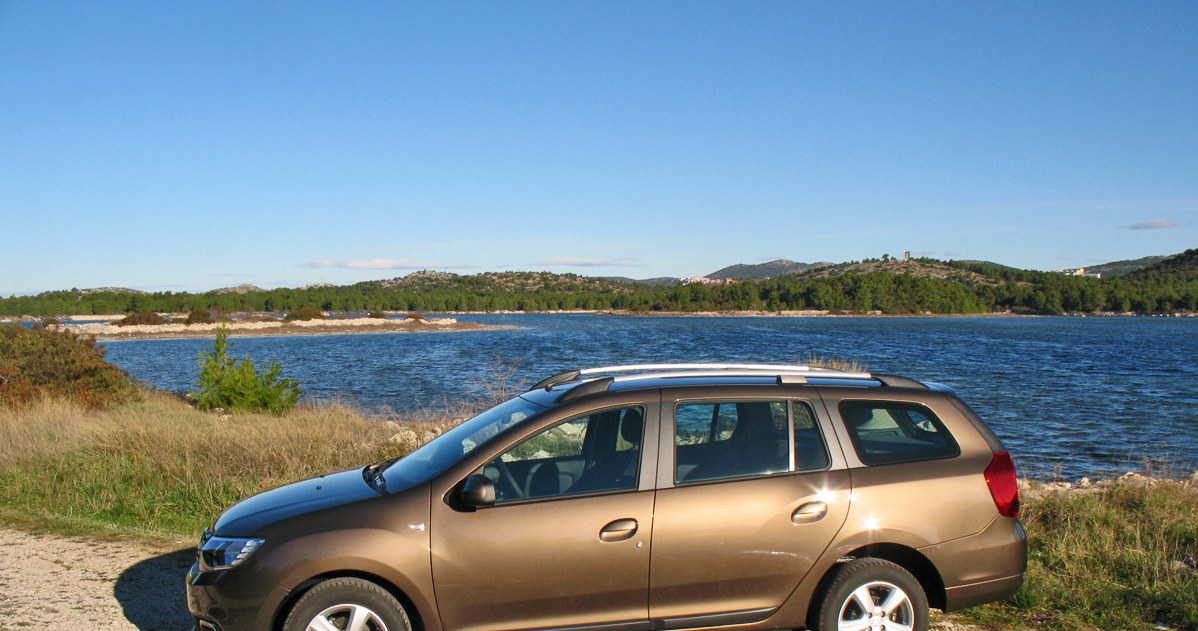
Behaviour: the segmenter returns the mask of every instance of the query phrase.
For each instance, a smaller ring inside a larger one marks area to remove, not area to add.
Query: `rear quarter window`
[[[954,457],[960,453],[957,443],[941,421],[929,408],[915,403],[876,401],[845,400],[840,403],[839,411],[859,459],[867,465],[876,465]]]

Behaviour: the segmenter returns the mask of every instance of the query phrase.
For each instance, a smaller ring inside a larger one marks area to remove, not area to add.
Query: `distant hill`
[[[629,284],[596,277],[586,277],[573,274],[557,274],[549,272],[487,272],[471,275],[465,275],[429,270],[422,270],[402,277],[374,282],[382,287],[418,290],[432,287],[449,288],[462,287],[477,291],[485,290],[512,291],[561,291],[565,292],[592,291],[615,293],[626,293],[634,290]]]
[[[1169,276],[1198,276],[1198,249],[1189,249],[1179,254],[1161,259],[1151,265],[1127,274],[1126,279],[1139,279],[1154,275]]]
[[[983,260],[960,259],[948,262],[956,266],[979,266],[1018,271],[1027,271],[1015,267]]]
[[[924,278],[955,281],[967,285],[992,285],[1000,283],[997,279],[962,266],[952,265],[942,261],[922,258],[902,259],[889,258],[885,260],[877,259],[868,259],[863,261],[813,267],[794,276],[799,279],[810,280],[833,277],[848,274],[864,274],[879,273],[904,274]]]
[[[621,283],[636,284],[650,286],[669,287],[679,284],[680,279],[676,277],[660,277],[645,279],[634,279],[626,277],[600,277],[604,280]]]
[[[784,259],[780,259],[760,264],[739,264],[726,267],[705,276],[711,279],[727,279],[742,280],[758,278],[768,278],[804,272],[811,269],[833,265],[827,262],[809,263],[802,263]]]
[[[1086,271],[1090,273],[1100,273],[1104,276],[1119,276],[1148,267],[1171,257],[1163,256],[1149,256],[1132,260],[1123,260],[1085,267]]]
[[[673,279],[615,279],[543,272],[509,272],[466,275],[426,270],[387,280],[365,281],[342,287],[322,283],[308,288],[262,290],[249,285],[197,294],[182,292],[146,292],[114,287],[46,292],[37,295],[0,298],[0,316],[45,316],[152,311],[182,311],[219,306],[228,311],[287,311],[316,304],[333,311],[387,310],[417,312],[474,311],[589,311],[654,312],[827,310],[831,312],[912,314],[927,313],[1168,313],[1198,316],[1198,249],[1192,249],[1115,278],[1076,277],[1048,271],[1024,270],[982,261],[942,261],[929,258],[895,259],[888,257],[835,264],[807,264],[781,260],[763,264],[729,266],[710,275],[719,278],[739,278],[736,284],[676,285]]]
[[[243,284],[237,286],[221,288],[213,290],[209,293],[222,294],[244,294],[254,292],[262,292],[266,290],[250,284]]]
[[[127,294],[147,294],[147,292],[130,288],[116,287],[101,287],[99,288],[91,288],[78,290],[78,293],[85,295],[100,293]]]

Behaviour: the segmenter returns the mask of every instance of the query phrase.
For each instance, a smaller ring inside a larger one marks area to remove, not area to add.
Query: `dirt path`
[[[184,575],[194,559],[194,548],[157,547],[143,542],[95,540],[81,537],[36,534],[0,527],[0,622],[0,631],[32,630],[69,631],[193,631],[192,620],[187,609],[184,592]],[[954,623],[952,616],[933,615],[932,631],[976,631],[975,627]]]
[[[184,593],[184,576],[194,557],[194,549],[163,548],[136,541],[109,541],[36,534],[0,527],[0,631],[14,631],[24,629],[75,630],[190,631],[192,622],[187,610]]]

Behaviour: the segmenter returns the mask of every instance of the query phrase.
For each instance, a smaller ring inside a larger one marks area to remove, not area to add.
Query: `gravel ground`
[[[174,549],[136,541],[114,541],[29,533],[0,526],[0,631],[32,630],[67,631],[193,631],[192,621],[185,602],[184,577],[194,558],[194,547]],[[969,625],[954,624],[953,618],[933,613],[932,631],[978,631]]]
[[[184,596],[184,575],[194,559],[194,548],[172,549],[135,541],[112,541],[29,533],[0,527],[0,631],[39,629],[70,631],[80,630],[189,631],[192,627]]]

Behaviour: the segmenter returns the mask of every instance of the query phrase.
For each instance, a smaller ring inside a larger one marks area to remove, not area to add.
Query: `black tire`
[[[317,618],[323,618],[339,629],[348,629],[351,615],[364,616],[364,623],[358,627],[362,631],[411,631],[410,621],[401,604],[387,591],[375,583],[357,578],[334,578],[319,583],[307,591],[295,604],[290,611],[283,627],[285,631],[306,631]]]
[[[842,620],[849,622],[861,620],[860,628],[869,630],[871,619],[880,624],[882,630],[909,629],[913,631],[927,631],[929,616],[927,597],[920,583],[907,571],[894,563],[880,559],[866,558],[849,562],[840,566],[829,584],[819,608],[814,628],[818,631],[838,631]],[[872,606],[883,605],[891,598],[889,612],[863,610],[860,594],[853,594],[863,587],[867,587]]]

